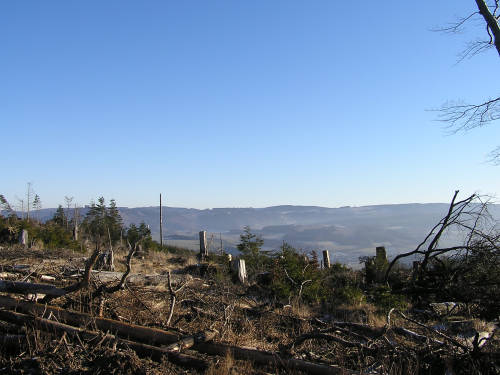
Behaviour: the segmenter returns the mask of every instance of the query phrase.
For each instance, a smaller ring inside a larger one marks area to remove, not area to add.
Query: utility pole
[[[29,218],[30,212],[30,196],[31,184],[29,181],[27,184],[27,221],[29,221],[30,217]]]
[[[220,235],[220,255],[223,255],[224,251],[223,250],[223,244],[222,239],[221,232],[219,233]]]
[[[162,225],[163,221],[162,216],[162,195],[160,192],[160,245],[162,250],[163,248],[163,234]]]
[[[27,191],[26,195],[27,199],[27,219],[29,222],[30,218],[30,210],[31,200],[34,190],[33,192],[32,182],[28,182],[27,185]]]
[[[73,234],[73,239],[76,241],[78,241],[79,223],[79,211],[77,207],[77,204],[75,204],[74,207],[73,219],[74,223]]]

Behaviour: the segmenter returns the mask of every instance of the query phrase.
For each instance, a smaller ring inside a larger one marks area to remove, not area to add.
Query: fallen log
[[[19,281],[12,281],[0,280],[0,292],[12,293],[23,294],[43,294],[51,296],[61,296],[67,293],[65,290],[50,284],[43,284],[31,283]]]
[[[419,334],[403,327],[391,327],[392,330],[397,333],[416,340],[416,341],[423,342],[428,342],[426,341],[432,342],[439,345],[444,345],[444,342],[422,335]]]
[[[20,343],[24,342],[26,338],[26,336],[25,335],[13,334],[2,334],[4,335],[0,335],[0,346],[2,346],[10,349],[12,348],[16,348],[20,347]]]
[[[344,328],[345,327],[353,329],[363,333],[363,334],[368,335],[372,335],[373,337],[377,337],[383,334],[384,332],[384,328],[372,327],[368,325],[360,323],[349,322],[337,321],[333,321],[330,323],[334,326],[340,327]]]
[[[179,352],[185,349],[191,348],[193,345],[212,340],[216,336],[217,331],[212,330],[208,330],[195,335],[189,336],[183,338],[177,342],[166,347],[165,349],[170,352]]]
[[[129,273],[127,279],[127,283],[135,285],[149,285],[168,284],[168,276],[161,274],[141,274]],[[124,272],[112,271],[92,270],[91,275],[97,280],[102,283],[116,282],[120,282],[124,275]],[[176,285],[182,282],[188,275],[172,274],[172,284]],[[82,270],[76,270],[67,276],[71,278],[81,278],[81,273],[85,271],[81,269]]]
[[[106,343],[110,342],[124,348],[129,348],[135,351],[139,356],[150,357],[155,360],[160,361],[165,356],[172,362],[182,366],[204,370],[208,367],[207,362],[196,357],[184,354],[174,353],[165,349],[129,340],[119,338],[111,334],[105,334],[103,338],[100,333],[42,318],[34,317],[28,315],[10,311],[0,310],[0,317],[5,320],[9,321],[16,324],[24,324],[33,323],[37,328],[50,333],[65,333],[69,336],[91,341],[99,338],[102,343]]]
[[[24,326],[20,326],[6,322],[0,320],[0,330],[2,333],[15,334],[24,334],[26,333],[26,329]]]
[[[0,297],[0,306],[29,313],[42,314],[52,312],[58,319],[75,324],[88,324],[92,322],[99,330],[112,332],[118,336],[153,345],[168,345],[179,341],[180,335],[154,328],[144,327],[103,318],[92,317],[87,314],[74,312],[40,304],[20,301],[7,297]],[[311,362],[282,356],[278,353],[250,348],[234,346],[227,344],[208,342],[203,342],[192,345],[191,349],[205,354],[223,356],[229,353],[236,359],[243,360],[248,360],[260,365],[282,367],[286,369],[303,371],[313,375],[344,375],[359,374],[359,372],[338,366]]]
[[[341,338],[333,335],[320,332],[310,332],[300,336],[295,340],[287,347],[289,350],[296,346],[301,345],[304,341],[312,339],[321,340],[332,341],[340,344],[346,347],[362,349],[366,351],[374,352],[378,350],[377,348],[372,348],[358,342],[348,341]]]
[[[55,277],[48,275],[41,275],[40,278],[42,281],[55,281],[56,279]]]
[[[36,303],[21,301],[8,297],[0,296],[0,306],[10,309],[15,309],[26,314],[31,314],[40,316],[51,313],[60,321],[73,325],[84,326],[94,325],[100,330],[115,333],[123,337],[129,337],[141,342],[152,343],[157,343],[163,345],[171,344],[178,341],[181,336],[177,333],[168,332],[160,329],[139,326],[110,319],[98,317],[94,317],[88,314],[67,310],[57,307]]]
[[[230,354],[233,358],[241,360],[248,360],[261,365],[285,368],[287,370],[296,370],[305,372],[314,375],[350,375],[359,374],[359,372],[348,369],[335,365],[331,365],[320,363],[316,363],[298,359],[291,358],[287,358],[275,352],[263,351],[251,348],[239,347],[226,344],[216,343],[201,343],[193,346],[192,349],[205,354],[223,356]]]
[[[18,279],[18,275],[14,273],[6,272],[0,272],[0,279],[14,279],[14,281],[17,277]]]

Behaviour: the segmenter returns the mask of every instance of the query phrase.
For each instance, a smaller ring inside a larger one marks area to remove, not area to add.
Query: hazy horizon
[[[162,201],[162,207],[167,208],[176,208],[200,210],[225,209],[262,209],[276,207],[284,207],[288,206],[295,207],[312,207],[336,209],[341,208],[356,208],[378,206],[405,205],[415,205],[438,204],[449,204],[449,202],[443,201],[441,202],[437,201],[435,202],[405,202],[383,203],[352,205],[329,206],[306,204],[277,204],[266,206],[229,206],[207,207],[174,206],[169,205]],[[118,208],[128,208],[132,209],[137,208],[155,208],[159,207],[159,204],[153,205],[131,206],[120,204],[120,202],[116,202]],[[55,209],[60,205],[66,208],[64,201],[54,206],[45,206],[41,209]],[[15,207],[15,211],[19,211],[17,201],[6,199]],[[90,205],[90,201],[83,204],[77,203],[77,207],[82,208]],[[110,200],[105,197],[106,203],[108,205]],[[4,194],[5,198],[9,198],[9,194]],[[491,203],[496,204],[497,202],[492,200]],[[97,203],[97,198],[93,200]],[[72,203],[72,208],[74,208],[74,203]],[[31,207],[30,211],[34,211]]]

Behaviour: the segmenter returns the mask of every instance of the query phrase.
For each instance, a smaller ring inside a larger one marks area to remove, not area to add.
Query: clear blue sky
[[[24,194],[27,181],[31,181],[45,208],[57,206],[66,194],[82,205],[101,195],[116,199],[119,206],[157,205],[158,193],[163,192],[167,205],[199,208],[218,207],[259,207],[282,204],[334,206],[414,202],[447,202],[455,189],[492,194],[500,192],[500,168],[486,163],[487,154],[500,143],[500,123],[462,135],[448,136],[429,110],[452,98],[476,102],[498,94],[500,60],[494,50],[457,64],[457,56],[471,38],[484,33],[482,22],[473,23],[462,35],[445,35],[431,31],[475,10],[474,0],[361,2],[273,0],[237,1],[18,1],[0,1],[0,119],[2,163],[0,192],[13,202]]]

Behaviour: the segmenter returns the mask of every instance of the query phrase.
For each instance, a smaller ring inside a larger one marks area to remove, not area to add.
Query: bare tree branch
[[[441,108],[435,111],[439,112],[438,120],[448,124],[447,128],[451,131],[452,134],[462,131],[466,131],[483,126],[500,119],[500,96],[489,99],[479,104],[469,104],[461,102],[449,102],[444,104]],[[459,56],[458,63],[466,58],[474,56],[494,46],[500,57],[500,26],[498,13],[500,0],[495,0],[494,5],[490,5],[484,0],[475,0],[478,11],[472,13],[447,27],[434,30],[436,31],[456,33],[462,30],[465,24],[477,15],[481,16],[485,22],[487,39],[477,40],[470,42],[465,49]],[[490,154],[490,163],[499,164],[500,150],[498,149]]]
[[[474,16],[479,14],[479,12],[474,12],[468,15],[469,16],[459,18],[456,22],[449,24],[449,26],[440,28],[435,28],[431,29],[431,31],[447,33],[458,33],[462,31],[463,31],[464,24],[468,21]]]
[[[500,119],[500,97],[490,99],[480,104],[468,104],[457,102],[449,102],[444,104],[439,110],[438,120],[442,122],[448,123],[447,129],[450,129],[452,134],[462,131],[466,131],[489,124],[491,122]]]
[[[447,213],[430,231],[422,242],[413,250],[409,252],[397,255],[391,262],[385,274],[385,281],[387,282],[390,272],[399,259],[417,255],[422,256],[421,266],[419,270],[420,274],[425,272],[428,264],[431,260],[437,260],[440,255],[458,253],[467,254],[478,240],[489,242],[491,246],[496,247],[496,244],[491,242],[493,240],[489,234],[484,232],[488,227],[488,223],[490,218],[487,208],[487,201],[483,201],[480,197],[474,194],[460,201],[457,201],[458,189],[454,194],[450,203]],[[453,246],[439,247],[439,243],[444,234],[453,229],[462,229],[467,231],[463,244]]]

